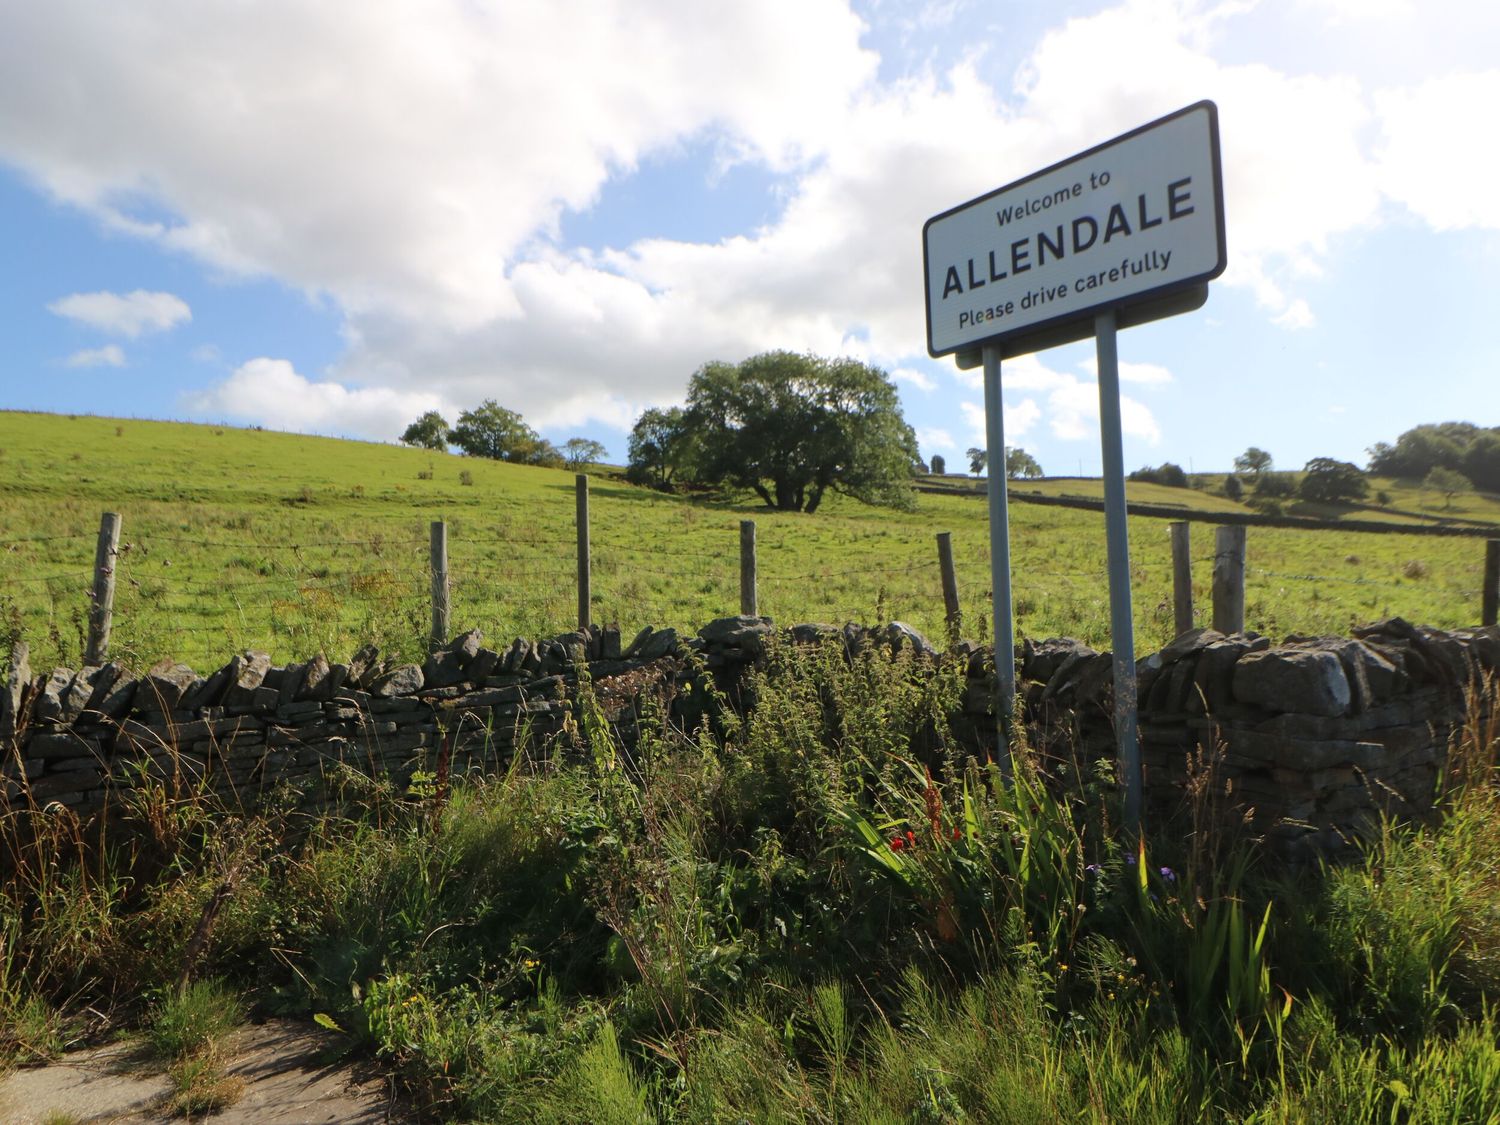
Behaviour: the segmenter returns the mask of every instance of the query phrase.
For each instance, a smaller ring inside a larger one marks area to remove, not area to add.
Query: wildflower
[[[906,842],[909,847],[915,847],[916,843],[916,838],[913,830],[908,829],[905,835]]]
[[[893,851],[898,851],[902,850],[906,842],[900,835],[891,838],[890,845]]]
[[[959,841],[962,837],[962,831],[959,827],[955,826],[952,831],[952,839],[955,841]]]
[[[1135,867],[1137,860],[1135,854],[1127,854],[1124,858],[1125,864],[1129,867]]]
[[[1170,883],[1176,881],[1176,874],[1169,866],[1164,866],[1159,869],[1159,873],[1163,880]]]
[[[1085,868],[1086,873],[1094,875],[1100,874],[1102,871],[1102,866],[1097,863],[1090,863]]]

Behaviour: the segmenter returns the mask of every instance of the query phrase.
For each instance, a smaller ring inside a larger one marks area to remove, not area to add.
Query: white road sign
[[[929,353],[935,357],[1005,341],[1008,356],[1092,333],[1092,314],[1110,306],[1125,310],[1156,304],[1163,313],[1189,307],[1163,299],[1201,286],[1224,271],[1226,258],[1217,114],[1214,103],[1202,101],[928,220],[923,229]]]

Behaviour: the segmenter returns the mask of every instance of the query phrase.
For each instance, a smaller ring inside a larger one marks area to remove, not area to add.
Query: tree
[[[1477,434],[1464,453],[1461,470],[1476,488],[1491,492],[1500,492],[1500,427]]]
[[[946,465],[945,458],[939,454],[934,454],[931,459],[931,473],[935,475],[945,475],[946,469]]]
[[[1473,485],[1466,476],[1454,470],[1439,466],[1432,469],[1423,480],[1423,487],[1430,490],[1443,493],[1445,497],[1445,510],[1450,508],[1453,496],[1459,493],[1472,491]]]
[[[856,361],[777,351],[754,356],[737,365],[710,362],[693,375],[689,388],[687,422],[698,443],[697,476],[704,482],[752,489],[770,508],[815,512],[829,488],[868,503],[908,508],[914,505],[911,487],[912,466],[919,460],[915,435],[902,416],[896,389],[882,370]]]
[[[1299,487],[1299,494],[1303,499],[1328,503],[1351,502],[1361,500],[1368,494],[1369,486],[1364,474],[1355,465],[1330,458],[1314,458],[1305,464],[1303,479]]]
[[[562,457],[550,443],[545,441],[515,412],[499,406],[494,400],[485,400],[479,407],[461,413],[457,424],[449,434],[449,441],[470,456],[483,457],[517,463],[548,465],[562,465]]]
[[[428,411],[407,427],[400,439],[402,443],[410,446],[442,451],[448,447],[450,426],[438,411]]]
[[[562,455],[567,467],[576,470],[586,464],[600,462],[608,455],[606,447],[597,441],[576,437],[563,444]]]
[[[987,467],[987,450],[976,447],[971,447],[966,451],[970,464],[970,472],[976,476],[984,473]]]
[[[643,412],[634,425],[628,440],[627,478],[636,483],[662,489],[670,488],[675,479],[691,475],[692,454],[695,447],[694,436],[688,426],[685,412],[680,406],[667,409],[650,408]]]
[[[1232,474],[1225,477],[1224,486],[1224,493],[1226,498],[1235,501],[1241,500],[1243,496],[1243,487],[1238,477]]]
[[[1236,472],[1249,475],[1258,480],[1263,474],[1271,469],[1273,464],[1272,456],[1268,452],[1253,446],[1248,448],[1244,453],[1234,459],[1233,465]]]
[[[1132,481],[1157,484],[1171,487],[1184,488],[1190,487],[1187,475],[1178,464],[1167,462],[1156,468],[1147,466],[1129,473],[1127,478]]]
[[[1021,448],[1017,447],[1006,447],[1006,475],[1008,479],[1036,479],[1044,475],[1041,467],[1034,457]]]

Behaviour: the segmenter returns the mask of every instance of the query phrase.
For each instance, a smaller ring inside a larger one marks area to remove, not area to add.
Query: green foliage
[[[971,447],[966,451],[969,459],[970,472],[976,476],[982,475],[987,467],[988,453],[986,449]]]
[[[1273,468],[1273,460],[1270,453],[1257,447],[1251,446],[1244,453],[1234,458],[1233,466],[1236,472],[1250,475],[1257,480]]]
[[[416,447],[442,451],[447,449],[450,430],[449,423],[436,411],[428,411],[407,427],[400,439],[403,444]]]
[[[1017,447],[1006,447],[1006,474],[1008,479],[1023,479],[1028,480],[1043,477],[1043,470],[1034,457],[1021,448]]]
[[[930,472],[935,475],[945,475],[946,471],[946,462],[944,457],[940,454],[934,454],[931,459]]]
[[[1423,488],[1442,493],[1445,497],[1445,509],[1450,508],[1454,496],[1472,490],[1473,486],[1469,479],[1457,471],[1438,466],[1430,471],[1423,480]]]
[[[660,489],[670,488],[676,478],[691,478],[697,444],[696,438],[681,407],[673,407],[668,409],[650,408],[644,411],[634,424],[629,438],[627,476],[632,482]]]
[[[561,452],[566,466],[570,469],[577,470],[587,464],[602,462],[608,455],[607,449],[597,441],[575,437],[565,442]]]
[[[883,371],[851,359],[831,359],[788,352],[772,352],[752,357],[737,365],[710,362],[693,375],[689,388],[686,424],[696,436],[701,454],[697,471],[700,481],[753,490],[770,509],[815,512],[830,489],[867,503],[907,509],[915,506],[909,478],[919,457],[914,434],[901,415],[898,393]]]
[[[493,400],[486,400],[479,406],[461,413],[447,440],[468,455],[515,463],[560,467],[563,459],[556,449],[533,430],[518,413],[500,406]]]
[[[158,1054],[168,1060],[206,1052],[225,1039],[244,1020],[244,1003],[234,990],[220,981],[210,979],[192,982],[180,993],[168,993],[154,1009],[149,1019],[149,1040]]]
[[[1228,499],[1238,501],[1242,499],[1244,494],[1244,489],[1237,477],[1232,474],[1227,476],[1224,481],[1223,488],[1224,494]]]
[[[1156,484],[1176,488],[1189,488],[1188,474],[1178,465],[1171,462],[1166,462],[1158,467],[1144,467],[1128,474],[1128,480]]]
[[[1307,462],[1302,480],[1298,488],[1298,495],[1303,499],[1325,503],[1349,503],[1361,500],[1369,493],[1369,484],[1363,473],[1354,464],[1330,458],[1315,458]]]

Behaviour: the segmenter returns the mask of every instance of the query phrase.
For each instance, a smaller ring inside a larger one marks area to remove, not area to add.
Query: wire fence
[[[832,535],[826,522],[770,520],[753,533],[749,558],[738,519],[700,515],[671,530],[639,525],[632,504],[606,502],[584,517],[587,535],[558,512],[545,528],[468,520],[444,529],[443,623],[451,634],[478,626],[498,645],[513,636],[557,635],[586,620],[631,631],[646,625],[692,630],[716,617],[752,610],[785,623],[903,620],[936,638],[958,619],[964,635],[985,641],[991,616],[988,542],[980,527],[955,538],[955,602],[945,601],[941,561],[930,536],[903,525],[853,524]],[[414,521],[348,537],[321,534],[284,542],[215,525],[200,536],[170,527],[123,528],[112,550],[101,551],[99,536],[81,532],[0,537],[0,639],[28,641],[35,661],[75,666],[96,649],[102,619],[108,655],[143,667],[167,656],[205,667],[238,649],[261,649],[282,660],[345,653],[371,641],[388,653],[416,658],[431,645],[437,613],[433,537]],[[1357,621],[1398,614],[1445,627],[1476,623],[1490,608],[1500,551],[1468,542],[1453,557],[1432,561],[1355,558],[1329,544],[1318,567],[1301,545],[1270,566],[1238,563],[1245,588],[1244,625],[1260,631],[1336,632]],[[1021,636],[1071,635],[1107,645],[1109,592],[1102,550],[1091,556],[1072,542],[1027,543],[1016,553],[1012,594],[1016,625]],[[1137,640],[1142,647],[1166,643],[1180,625],[1180,598],[1165,542],[1137,534],[1131,575]],[[1196,625],[1210,622],[1211,575],[1226,563],[1219,551],[1191,557],[1188,593]]]

